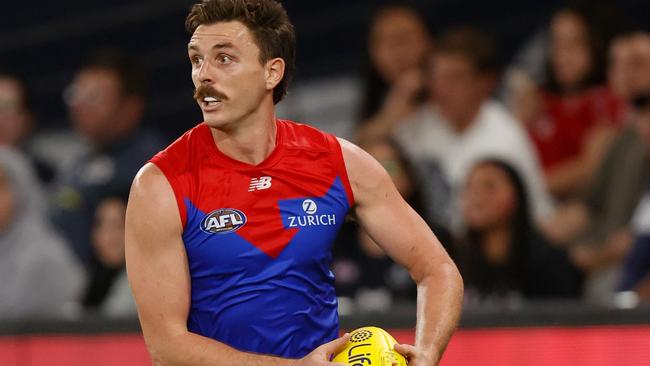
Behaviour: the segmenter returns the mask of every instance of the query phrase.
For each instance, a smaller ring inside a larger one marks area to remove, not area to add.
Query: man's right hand
[[[347,366],[344,364],[330,362],[334,355],[341,351],[345,346],[350,337],[349,333],[345,333],[342,337],[338,338],[320,346],[315,349],[296,363],[296,366],[333,366],[331,365]]]

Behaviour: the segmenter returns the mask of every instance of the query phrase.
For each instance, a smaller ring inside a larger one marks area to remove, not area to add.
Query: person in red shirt
[[[547,84],[542,89],[540,94],[541,112],[533,121],[525,121],[531,137],[537,148],[541,162],[545,171],[548,188],[557,199],[564,200],[575,196],[588,186],[594,171],[600,163],[604,151],[623,120],[623,102],[603,84],[602,69],[601,62],[604,58],[598,44],[597,35],[592,30],[586,16],[574,9],[564,9],[555,14],[550,23],[550,42]]]

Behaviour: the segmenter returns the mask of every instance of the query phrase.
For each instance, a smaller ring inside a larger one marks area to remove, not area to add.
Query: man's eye
[[[219,56],[218,57],[218,61],[223,64],[230,64],[232,62],[232,58],[229,56],[225,55],[221,55]]]
[[[201,61],[201,58],[198,56],[191,56],[190,59],[192,64],[195,65],[199,65]]]

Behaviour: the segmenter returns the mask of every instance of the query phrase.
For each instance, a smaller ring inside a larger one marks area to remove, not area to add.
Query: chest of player
[[[207,271],[211,274],[251,273],[277,262],[290,261],[294,267],[313,268],[314,263],[320,263],[330,258],[331,245],[349,209],[348,199],[341,179],[325,165],[311,162],[311,169],[307,166],[300,167],[288,161],[273,168],[259,171],[214,170],[204,169],[196,175],[197,179],[185,200],[187,218],[183,238],[191,271],[196,272]]]

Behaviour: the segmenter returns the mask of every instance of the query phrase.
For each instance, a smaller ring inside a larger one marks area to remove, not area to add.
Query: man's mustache
[[[201,85],[195,89],[193,97],[198,101],[202,101],[206,97],[213,97],[221,101],[224,101],[228,99],[226,95],[218,91],[211,86],[207,85]]]

